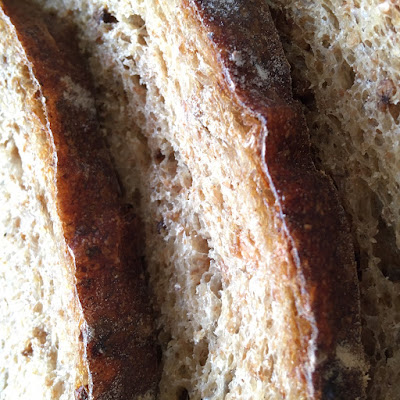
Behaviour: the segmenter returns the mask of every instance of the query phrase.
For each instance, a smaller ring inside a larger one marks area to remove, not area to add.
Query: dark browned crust
[[[347,221],[337,193],[330,179],[316,169],[311,158],[309,134],[299,105],[292,100],[290,70],[266,3],[258,0],[237,0],[228,2],[221,0],[189,0],[189,4],[208,35],[224,74],[227,86],[240,105],[261,122],[263,133],[261,155],[265,179],[274,193],[280,216],[291,248],[292,260],[297,270],[298,282],[302,294],[308,303],[305,308],[299,311],[312,321],[312,335],[315,339],[316,368],[309,374],[303,374],[311,397],[318,399],[352,399],[364,397],[364,367],[348,368],[336,357],[337,345],[344,346],[362,362],[363,357],[361,342],[360,302],[352,239]],[[269,80],[260,79],[260,68],[268,72]],[[306,347],[311,336],[307,334],[301,345]],[[241,53],[240,63],[235,62],[234,54]]]
[[[62,222],[66,242],[75,257],[77,290],[88,329],[81,337],[87,336],[87,358],[92,379],[93,399],[132,399],[149,391],[156,392],[159,374],[156,340],[152,312],[146,287],[141,257],[143,240],[140,223],[130,208],[121,204],[120,191],[107,148],[101,138],[95,111],[91,112],[89,107],[81,106],[67,95],[69,84],[67,78],[90,93],[92,89],[89,76],[83,64],[72,29],[64,26],[53,16],[42,14],[22,0],[3,0],[0,5],[14,27],[32,68],[33,73],[40,86],[40,96],[44,96],[48,124],[49,146],[53,152],[56,168],[57,209]],[[86,395],[86,389],[79,387],[76,393],[81,397]]]

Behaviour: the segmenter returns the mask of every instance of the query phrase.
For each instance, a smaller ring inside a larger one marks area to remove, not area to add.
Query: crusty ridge
[[[89,371],[85,389],[78,388],[77,395],[86,389],[90,399],[131,398],[155,393],[158,375],[157,368],[158,363],[151,309],[147,294],[140,254],[140,224],[129,206],[121,204],[120,191],[109,155],[100,136],[91,98],[90,78],[83,66],[78,50],[71,42],[74,33],[54,21],[53,16],[42,15],[24,1],[12,1],[0,2],[3,13],[9,18],[26,53],[32,78],[37,80],[41,89],[37,96],[44,99],[43,105],[50,152],[55,163],[56,177],[57,208],[63,227],[65,239],[74,261],[77,291],[82,308],[85,321],[81,323],[82,339],[86,347],[86,354]]]
[[[361,342],[360,302],[353,247],[348,225],[337,193],[331,180],[321,172],[317,171],[312,161],[308,131],[299,105],[292,100],[290,71],[267,6],[237,0],[228,7],[224,2],[214,1],[193,0],[191,4],[210,37],[223,68],[227,86],[239,103],[256,116],[263,125],[260,155],[263,160],[265,178],[272,187],[287,237],[292,247],[292,260],[296,266],[302,298],[297,305],[299,314],[304,314],[311,324],[311,331],[303,331],[301,347],[308,348],[309,357],[316,356],[316,364],[306,365],[304,378],[308,381],[309,395],[318,398],[359,398],[364,396],[364,382],[366,370]],[[342,350],[356,361],[350,366],[341,355]],[[262,27],[258,21],[264,21]]]

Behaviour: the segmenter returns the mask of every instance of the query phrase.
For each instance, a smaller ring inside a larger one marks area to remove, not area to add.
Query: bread
[[[369,372],[368,399],[400,399],[400,348],[399,267],[400,221],[398,209],[400,203],[398,138],[399,134],[399,83],[398,36],[400,12],[395,2],[385,1],[313,2],[272,0],[271,5],[275,10],[276,18],[287,56],[291,64],[295,90],[303,102],[314,148],[321,167],[333,177],[347,212],[351,217],[353,236],[357,244],[363,331],[363,342],[371,368]]]
[[[100,113],[100,126],[106,138],[124,189],[124,201],[139,204],[146,238],[146,257],[152,292],[158,314],[159,339],[163,352],[163,372],[159,389],[160,399],[223,399],[251,399],[362,398],[366,368],[360,343],[359,298],[352,246],[347,224],[332,182],[312,165],[306,126],[298,105],[292,100],[289,69],[266,6],[258,1],[111,1],[37,0],[36,4],[75,24],[82,51],[87,55],[96,86],[96,100]]]
[[[1,202],[2,206],[1,263],[1,329],[0,354],[1,366],[0,399],[151,399],[156,391],[158,379],[157,349],[153,317],[146,288],[140,250],[140,224],[131,209],[122,203],[116,178],[108,151],[100,134],[89,76],[73,40],[74,36],[70,27],[64,27],[54,16],[42,15],[24,1],[4,1],[0,3],[2,72],[1,87]]]
[[[81,50],[87,56],[96,89],[95,100],[100,115],[100,128],[106,139],[122,184],[124,203],[137,204],[144,230],[135,240],[145,239],[145,256],[152,294],[158,315],[159,341],[162,347],[163,371],[158,391],[159,399],[355,399],[364,397],[367,365],[364,360],[361,338],[358,286],[350,231],[335,189],[329,178],[315,168],[312,162],[306,125],[299,105],[292,98],[289,68],[267,7],[262,1],[239,1],[35,0],[35,6],[75,25]],[[58,249],[54,237],[58,238],[64,228],[67,245],[70,237],[58,209],[47,214],[60,225],[56,235],[39,239],[54,246],[55,262],[62,263],[65,249]],[[74,379],[58,372],[53,362],[48,368],[50,377],[56,373],[66,399],[72,392]],[[26,220],[48,223],[30,190],[21,188],[36,216]],[[79,206],[85,205],[90,194],[80,186],[69,185],[63,194],[72,200],[79,193]],[[31,183],[41,176],[50,181],[40,189],[44,196],[51,196],[53,181],[46,170],[29,177]],[[145,378],[123,367],[132,376],[119,382],[119,389]],[[78,342],[79,327],[68,327],[66,343]],[[156,364],[150,335],[147,331],[151,358],[142,357],[142,362]],[[44,299],[67,299],[62,309],[68,312],[68,293],[63,297],[45,293]],[[118,188],[115,182],[109,186],[111,203],[116,202]],[[79,141],[79,147],[96,148],[98,135],[89,143]],[[8,163],[5,167],[6,190],[12,186]],[[12,244],[13,254],[19,254],[26,243]],[[32,115],[19,100],[21,118]],[[69,363],[69,355],[56,354],[58,363]],[[46,364],[47,353],[42,352],[36,362],[42,366]],[[94,398],[107,398],[97,388],[93,381]],[[77,317],[62,315],[58,327]],[[108,398],[125,399],[133,396],[108,393]],[[16,206],[13,196],[9,206],[10,221]],[[67,268],[68,278],[61,277],[56,287],[73,278]],[[66,372],[81,376],[71,363]],[[147,385],[152,388],[157,376],[155,372]],[[53,391],[47,398],[60,398],[60,392]],[[79,158],[82,150],[69,144]],[[49,198],[45,204],[55,205],[57,200]],[[68,217],[74,219],[79,212],[73,210]],[[97,220],[98,209],[89,216]],[[28,286],[27,296],[36,291]],[[7,336],[4,348],[11,348]],[[16,344],[8,354],[16,354]],[[145,318],[151,312],[144,306]],[[107,170],[112,168],[106,156]],[[19,167],[21,175],[28,168]],[[46,65],[42,72],[53,70]],[[14,86],[10,94],[19,92]],[[46,308],[43,319],[50,314]]]

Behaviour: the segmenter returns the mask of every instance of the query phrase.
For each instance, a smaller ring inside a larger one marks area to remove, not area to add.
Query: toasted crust
[[[56,169],[57,208],[63,227],[65,239],[75,261],[76,286],[85,321],[82,325],[82,339],[85,345],[88,368],[88,381],[76,383],[88,386],[87,390],[77,386],[76,397],[86,398],[84,392],[88,390],[89,398],[99,399],[134,398],[150,392],[155,394],[159,374],[155,333],[152,312],[145,283],[143,262],[140,256],[142,247],[140,223],[130,207],[122,204],[120,200],[120,190],[106,146],[100,135],[94,108],[90,106],[91,90],[90,78],[85,70],[74,39],[73,30],[62,25],[51,16],[41,14],[24,1],[9,0],[0,2],[1,8],[12,24],[29,61],[32,74],[40,86],[39,97],[44,99],[44,107],[50,151],[55,165],[48,167]],[[88,95],[82,100],[75,91]]]
[[[311,330],[298,328],[302,334],[300,347],[307,350],[309,360],[315,357],[316,363],[308,361],[303,367],[309,397],[318,399],[349,398],[363,398],[365,366],[361,341],[360,303],[353,247],[348,224],[331,179],[316,169],[312,161],[308,131],[299,105],[292,100],[290,71],[267,6],[257,1],[236,0],[228,6],[221,1],[192,0],[187,3],[209,37],[224,74],[226,88],[244,109],[259,120],[262,126],[261,147],[257,155],[261,160],[265,179],[274,193],[278,212],[282,221],[284,231],[291,246],[291,260],[297,272],[296,282],[300,287],[301,298],[296,304],[299,314],[310,322]],[[351,363],[342,356],[342,349],[353,359]],[[304,358],[299,357],[299,362],[304,362]]]

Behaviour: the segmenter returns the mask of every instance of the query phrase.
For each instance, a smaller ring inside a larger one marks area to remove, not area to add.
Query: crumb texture
[[[0,11],[0,28],[2,35],[0,42],[0,55],[2,62],[0,85],[0,194],[1,213],[0,256],[0,323],[1,327],[0,342],[0,399],[32,399],[33,395],[41,399],[71,399],[77,377],[80,346],[78,342],[80,306],[76,303],[70,261],[66,255],[67,250],[64,241],[54,239],[63,235],[55,207],[54,172],[51,146],[43,129],[44,113],[39,88],[32,77],[29,63],[6,17]]]
[[[399,141],[400,130],[399,121],[400,108],[399,73],[399,43],[400,11],[397,4],[391,1],[321,1],[315,2],[283,0],[269,1],[275,12],[276,23],[284,43],[286,53],[292,66],[294,90],[298,98],[303,102],[319,164],[333,177],[352,221],[353,233],[359,247],[358,256],[361,291],[363,331],[363,344],[371,365],[368,393],[368,399],[400,399],[400,307],[400,273],[399,254],[400,238]]]
[[[309,331],[309,322],[298,312],[296,274],[275,208],[275,200],[261,170],[260,160],[253,156],[259,150],[260,122],[236,103],[220,83],[225,81],[207,36],[190,16],[189,9],[179,1],[42,1],[38,3],[74,20],[80,28],[81,47],[90,57],[91,70],[96,79],[103,131],[108,140],[128,201],[141,207],[146,233],[146,255],[151,283],[159,316],[160,339],[163,349],[164,368],[160,388],[160,399],[244,399],[306,398],[308,391],[300,365],[309,355],[297,352],[299,330]],[[231,10],[230,3],[214,2],[223,13]],[[266,79],[266,71],[258,70],[257,79]]]
[[[212,13],[208,21],[216,30],[225,20],[245,11],[245,0],[230,1],[86,0],[34,0],[36,4],[74,23],[78,29],[81,49],[87,56],[98,94],[95,104],[68,78],[55,81],[65,86],[64,101],[79,96],[78,107],[91,113],[94,105],[99,111],[102,134],[107,141],[122,183],[124,200],[141,210],[149,279],[158,316],[159,339],[163,353],[163,371],[159,388],[161,400],[252,399],[314,399],[313,373],[326,361],[316,352],[318,331],[309,300],[315,287],[305,294],[304,275],[294,260],[297,255],[282,223],[281,208],[266,176],[261,154],[267,135],[264,116],[249,109],[235,93],[249,93],[266,99],[260,106],[287,104],[286,110],[274,123],[296,124],[297,115],[287,103],[291,97],[287,62],[278,57],[258,63],[257,56],[263,51],[235,51],[236,42],[213,42],[211,33],[200,22],[201,8]],[[20,156],[15,158],[20,180],[36,186],[28,203],[37,208],[34,198],[37,193],[55,197],[49,188],[56,172],[42,170],[55,164],[46,154],[44,132],[38,128],[44,120],[35,80],[29,82],[29,64],[26,73],[11,71],[5,82],[5,92],[13,96],[17,108],[29,101],[29,112],[9,112],[4,101],[5,129],[4,150]],[[337,389],[333,381],[341,379],[340,368],[360,371],[362,362],[354,356],[353,347],[343,345],[335,349],[334,364],[321,379],[326,383],[321,396],[333,396]],[[69,398],[74,377],[61,375],[74,372],[74,358],[56,357],[63,366],[58,369],[63,386],[55,398]],[[107,353],[107,333],[100,322],[93,331],[88,326],[88,342],[100,331],[100,339],[91,345],[97,355]],[[49,250],[56,261],[66,254],[67,246],[51,241],[42,248],[44,258]],[[59,233],[60,227],[51,208],[41,223]],[[258,47],[267,41],[259,20],[254,30]],[[12,68],[25,70],[26,59],[12,54]],[[7,219],[12,220],[14,203],[24,208],[27,201],[12,197]],[[305,165],[314,172],[306,141],[299,140],[306,156]],[[97,256],[99,249],[87,249],[82,241],[80,249],[89,259]],[[36,147],[29,148],[31,130],[38,131]],[[240,75],[251,65],[250,84]],[[16,254],[28,247],[22,242],[10,250]],[[121,388],[116,380],[115,391],[101,398],[116,397]],[[275,140],[270,134],[271,149],[286,141]],[[117,246],[111,246],[111,258],[119,258]],[[15,87],[8,87],[11,76],[19,77]],[[69,317],[60,322],[60,337],[64,331]],[[268,89],[275,84],[283,88],[283,94]],[[222,60],[229,53],[229,67],[222,67]],[[105,275],[105,281],[122,279],[115,275]],[[90,299],[102,298],[104,292],[96,291]],[[12,178],[6,176],[4,188],[11,187]],[[91,287],[92,281],[86,278],[80,287]],[[71,277],[60,276],[60,282],[71,282]],[[303,187],[290,197],[295,202]],[[308,224],[297,228],[302,231],[313,228]],[[6,387],[10,377],[7,369],[4,374]],[[62,306],[69,310],[76,310],[69,303]],[[277,151],[277,156],[285,158],[285,151]],[[27,296],[36,290],[31,284]],[[42,397],[51,396],[45,388]],[[32,345],[22,352],[30,354]],[[327,337],[332,331],[327,323]],[[63,350],[62,338],[57,347]],[[249,14],[242,17],[249,23]],[[295,208],[301,214],[305,208]],[[40,154],[42,162],[33,155]],[[67,286],[65,296],[71,295]],[[284,178],[295,180],[290,174]]]
[[[313,388],[306,381],[319,362],[315,354],[315,329],[312,316],[307,307],[307,296],[302,295],[300,281],[278,213],[279,206],[264,174],[260,155],[262,132],[261,121],[232,95],[232,90],[249,90],[239,76],[245,65],[252,65],[251,87],[253,93],[277,83],[288,83],[287,64],[280,59],[267,60],[271,70],[257,63],[252,51],[236,51],[229,47],[231,69],[224,69],[208,34],[191,8],[195,4],[214,13],[217,19],[230,18],[243,8],[244,1],[168,1],[35,0],[60,16],[72,19],[80,29],[80,41],[83,51],[88,54],[91,70],[96,79],[97,99],[103,133],[107,139],[124,188],[126,201],[139,206],[144,217],[148,271],[158,314],[159,337],[163,351],[163,374],[160,386],[160,399],[300,399],[312,397]],[[337,351],[337,360],[351,369],[358,363],[349,349],[344,347]],[[283,85],[282,102],[290,98],[290,86]],[[274,93],[265,90],[272,105],[281,96],[269,97]],[[334,393],[333,387],[323,389]]]

